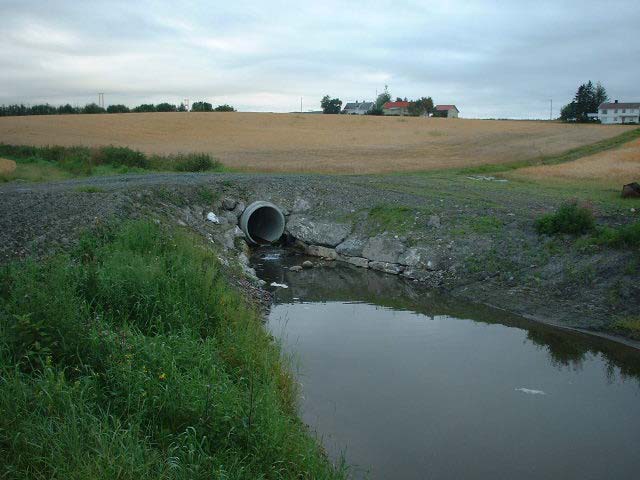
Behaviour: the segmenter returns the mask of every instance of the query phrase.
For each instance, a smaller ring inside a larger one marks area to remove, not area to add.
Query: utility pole
[[[300,102],[300,111],[302,114],[303,110],[303,98],[301,95]]]
[[[550,99],[550,120],[554,119],[553,118],[553,101],[554,100]]]
[[[98,105],[103,108],[104,108],[104,92],[100,92],[99,94],[98,92]]]
[[[189,104],[189,98],[185,98],[183,102],[185,106],[187,111],[190,111]]]

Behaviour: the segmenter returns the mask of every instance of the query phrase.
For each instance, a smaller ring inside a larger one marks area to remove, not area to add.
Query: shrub
[[[190,154],[178,155],[174,156],[171,160],[174,165],[174,170],[181,172],[198,172],[212,170],[220,168],[221,166],[220,162],[212,159],[210,155],[205,153],[191,153]]]
[[[125,147],[111,146],[105,146],[94,150],[92,157],[93,163],[97,165],[103,164],[103,165],[135,167],[142,168],[148,168],[149,164],[147,157],[142,152]]]
[[[592,211],[585,207],[579,205],[575,202],[570,202],[562,205],[553,213],[544,215],[536,220],[536,229],[538,233],[551,235],[556,234],[563,234],[580,235],[592,231],[595,227],[595,220]]]

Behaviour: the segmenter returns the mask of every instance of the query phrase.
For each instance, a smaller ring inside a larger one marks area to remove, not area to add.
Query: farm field
[[[634,127],[626,126],[576,125],[535,121],[505,121],[395,117],[252,113],[149,113],[145,114],[77,115],[13,117],[0,118],[0,142],[11,144],[40,145],[119,145],[138,149],[146,153],[170,153],[203,152],[210,153],[231,168],[244,171],[275,172],[359,173],[380,173],[422,171],[505,163],[551,155],[613,137]]]
[[[545,165],[535,166],[519,169],[505,175],[510,178],[529,179],[539,181],[562,181],[596,182],[604,186],[619,187],[623,184],[640,180],[640,139],[636,139],[615,149],[604,151],[569,162],[555,165]]]

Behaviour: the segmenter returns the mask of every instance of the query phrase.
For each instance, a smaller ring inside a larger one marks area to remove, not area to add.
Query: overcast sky
[[[603,82],[613,100],[640,101],[640,0],[436,1],[278,1],[234,0],[161,1],[0,0],[0,103],[69,103],[82,105],[97,100],[97,92],[105,92],[105,104],[124,103],[131,106],[146,102],[204,100],[215,104],[230,103],[242,111],[299,111],[302,96],[304,110],[319,109],[319,99],[326,93],[344,100],[370,100],[387,84],[392,95],[411,98],[431,95],[436,103],[456,104],[464,117],[548,118],[550,98],[556,114],[560,105],[568,102],[579,84],[590,79]]]

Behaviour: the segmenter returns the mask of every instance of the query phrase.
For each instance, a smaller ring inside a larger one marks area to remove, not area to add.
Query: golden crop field
[[[640,181],[640,139],[636,139],[617,148],[581,158],[571,162],[554,165],[529,167],[517,170],[508,174],[509,177],[532,179],[536,180],[585,181],[593,181],[603,185],[619,187],[623,184]]]
[[[375,173],[403,171],[417,171],[515,161],[553,154],[615,136],[632,126],[571,125],[552,122],[528,121],[503,121],[431,118],[253,113],[148,113],[140,114],[79,115],[12,117],[0,118],[0,142],[13,144],[48,145],[124,145],[150,153],[209,152],[229,167],[241,170],[271,172]]]

